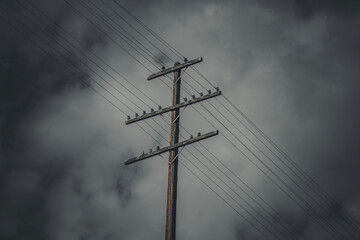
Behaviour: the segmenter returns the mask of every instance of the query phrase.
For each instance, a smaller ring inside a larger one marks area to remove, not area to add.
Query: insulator
[[[154,110],[155,109],[151,108],[151,112],[154,112]]]
[[[138,117],[139,116],[138,113],[135,113],[135,117]]]
[[[203,96],[203,94],[204,93],[200,92],[200,96]]]
[[[161,69],[164,70],[165,70],[165,66],[162,66]]]
[[[185,62],[189,61],[188,60],[185,56],[184,61]]]
[[[141,155],[144,155],[145,154],[143,150]]]
[[[192,98],[195,99],[195,95],[192,95]]]
[[[219,91],[219,87],[215,87],[215,90],[218,91]]]
[[[211,94],[211,90],[208,90],[208,94]]]
[[[130,116],[127,116],[127,120],[130,120]]]
[[[194,138],[193,137],[193,135],[190,135],[190,139]]]
[[[160,146],[157,146],[157,150],[160,150]]]
[[[185,98],[183,98],[186,103],[187,99],[186,96]]]
[[[146,113],[146,111],[143,111],[143,115],[147,114]]]
[[[200,134],[202,133],[198,132],[198,137],[202,135]]]
[[[159,111],[161,108],[161,106],[158,106]]]
[[[153,152],[152,151],[151,147],[149,150],[149,153]]]

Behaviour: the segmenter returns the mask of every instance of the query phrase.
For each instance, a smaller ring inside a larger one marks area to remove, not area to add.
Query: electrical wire
[[[200,73],[196,68],[195,71],[199,73],[199,75],[205,79],[206,80],[207,80],[205,76]],[[212,82],[207,81],[213,86],[214,87],[211,83]],[[312,197],[311,197],[312,199],[314,198]],[[317,202],[316,199],[315,201]],[[147,28],[146,26],[145,28]],[[123,7],[122,6],[122,8],[123,8]],[[165,45],[166,45],[166,44],[165,43]],[[182,55],[182,57],[183,57],[183,56]],[[297,185],[298,185],[298,184],[297,183]]]
[[[19,31],[20,33],[26,37],[31,41],[38,47],[43,51],[53,58],[58,61],[59,60],[53,57],[50,53],[31,39],[28,35],[23,33],[24,32]],[[125,115],[127,114],[124,112],[103,95],[99,93],[99,92],[94,89],[96,93],[98,93],[110,103],[123,113]],[[27,28],[27,29],[35,35],[36,35],[33,31]],[[148,133],[146,130],[139,125],[140,128],[144,130],[144,131]],[[116,99],[119,101],[124,105],[126,106],[125,104],[120,101],[122,100]],[[20,22],[18,23],[22,24],[25,28],[27,27]],[[19,30],[11,24],[16,30]],[[159,142],[155,139],[155,141]],[[157,134],[161,135],[160,133]],[[64,58],[66,59],[65,56]],[[39,37],[38,35],[37,37]],[[54,48],[53,50],[55,50]],[[90,86],[91,88],[91,85]]]
[[[334,228],[329,226],[325,223],[323,224],[317,217],[312,208],[309,204],[305,204],[307,208],[306,208],[296,200],[299,198],[299,195],[291,189],[291,187],[282,179],[277,176],[261,159],[256,156],[258,155],[253,154],[265,167],[267,169],[283,184],[292,192],[292,194],[296,196],[296,198],[295,198],[291,195],[277,182],[266,172],[255,162],[248,156],[236,145],[227,137],[222,133],[220,131],[220,135],[221,135],[231,144],[248,160],[256,167],[267,177],[284,193],[310,217],[320,225],[320,226],[325,227],[324,224],[328,227],[323,229],[329,233],[333,239],[338,239],[328,230],[332,230],[337,236],[339,234],[333,229]],[[234,136],[237,141],[241,142],[241,140],[236,136],[225,126],[222,126],[229,132]],[[198,112],[204,119],[208,119],[199,111]],[[214,127],[215,127],[211,122],[210,124]],[[247,148],[246,144],[244,148]],[[194,106],[191,107],[195,108]],[[250,149],[249,150],[252,152]]]
[[[209,105],[211,105],[214,109],[216,111],[226,119],[230,124],[232,126],[245,138],[259,151],[272,163],[292,182],[298,187],[301,191],[302,192],[315,203],[325,212],[326,211],[326,207],[325,207],[320,203],[302,187],[286,172],[271,158],[263,151],[248,137],[235,125],[227,118],[210,102],[209,101]],[[335,220],[336,220],[336,215],[335,217],[333,213],[329,215]],[[297,173],[295,172],[285,164],[295,175]],[[344,229],[346,229],[346,226],[344,226],[341,221],[339,224],[341,224]],[[354,237],[351,232],[347,232],[353,237]],[[301,177],[300,180],[302,180],[306,185],[306,181],[305,183]]]
[[[223,97],[255,128],[265,139],[289,161],[290,161],[301,174],[303,174],[313,187],[314,187],[318,190],[313,192],[320,194],[318,191],[322,193],[322,197],[327,199],[331,205],[337,204],[337,202],[315,181],[302,169],[282,150],[267,136],[249,119],[225,96]],[[155,36],[158,40],[171,50],[175,55],[180,58],[180,59],[185,57],[180,53],[167,42],[156,33],[153,31],[130,12],[122,5],[114,0],[112,1],[114,2],[145,29]],[[348,222],[358,229],[360,224],[356,219],[352,218],[346,212],[342,211],[344,215]],[[191,67],[196,73],[206,81],[213,87],[215,87],[200,71],[195,68],[197,67]]]

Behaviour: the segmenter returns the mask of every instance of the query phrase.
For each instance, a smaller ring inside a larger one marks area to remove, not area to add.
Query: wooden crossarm
[[[216,131],[210,132],[203,135],[198,136],[178,143],[173,145],[162,148],[156,151],[147,153],[140,156],[129,159],[124,162],[125,165],[128,165],[145,159],[170,151],[174,149],[188,145],[205,139],[219,134],[217,129]]]

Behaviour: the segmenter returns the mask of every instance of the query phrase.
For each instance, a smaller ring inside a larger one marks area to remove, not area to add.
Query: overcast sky
[[[234,117],[247,122],[222,96],[203,104],[214,116],[199,105],[185,109],[181,116],[182,131],[180,139],[218,129],[223,134],[201,142],[216,156],[211,155],[199,143],[186,147],[180,154],[178,198],[177,238],[185,239],[359,239],[360,203],[359,103],[360,49],[360,2],[353,0],[271,0],[123,1],[117,0],[188,59],[205,58],[195,66],[265,133],[329,194],[336,203],[326,204],[320,200],[309,184],[302,182]],[[13,1],[4,0],[0,4],[0,74],[0,239],[29,240],[159,239],[164,238],[167,179],[167,153],[129,166],[122,165],[124,161],[160,144],[166,147],[169,136],[169,116],[165,115],[133,125],[125,125],[126,115],[172,104],[168,78],[146,81],[148,75],[159,70],[162,65],[173,66],[176,56],[112,1],[52,0]],[[182,78],[182,97],[198,94],[213,87],[189,68]],[[256,204],[235,185],[241,180],[223,168],[233,182],[211,165],[219,159],[267,203]],[[154,54],[152,64],[125,42],[121,34],[128,32]],[[272,174],[259,160],[268,165],[284,182],[268,179]],[[212,174],[220,175],[238,194],[231,191]],[[236,139],[241,140],[259,159],[250,154]],[[102,20],[111,21],[119,31],[109,28]],[[214,180],[207,179],[189,160]],[[219,197],[195,176],[200,178],[224,199]],[[297,191],[297,195],[286,189],[286,184]],[[261,148],[266,155],[252,145],[249,139]],[[252,208],[242,202],[241,197],[251,203]],[[277,187],[274,182],[282,186],[287,194]],[[239,128],[250,139],[239,134]],[[296,204],[290,196],[301,203]],[[280,171],[271,160],[280,166]],[[194,172],[195,177],[184,165]],[[221,103],[229,108],[233,115]]]

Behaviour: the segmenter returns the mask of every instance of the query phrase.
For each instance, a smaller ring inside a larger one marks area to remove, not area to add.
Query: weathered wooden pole
[[[178,166],[178,147],[169,152],[168,180],[167,198],[166,217],[166,225],[165,240],[175,240],[176,234],[176,214],[177,192]],[[175,109],[171,115],[170,138],[170,146],[178,143],[179,137],[179,131],[180,109]],[[174,79],[172,101],[172,106],[176,105],[180,103],[181,76],[181,69],[174,71]],[[181,63],[176,62],[174,67]]]

